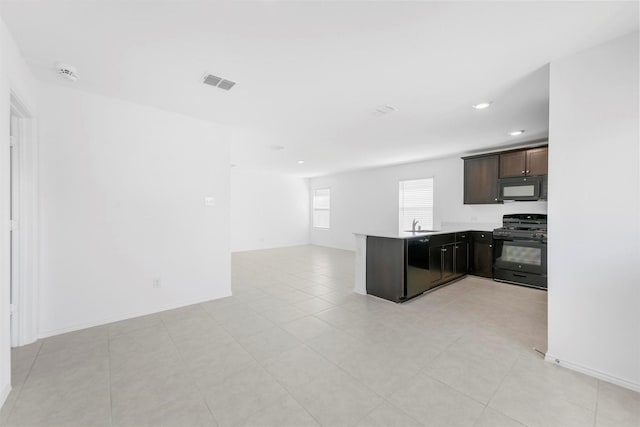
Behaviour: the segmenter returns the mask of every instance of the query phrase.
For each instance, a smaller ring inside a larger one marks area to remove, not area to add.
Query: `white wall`
[[[10,294],[10,236],[6,225],[9,220],[9,188],[10,181],[9,170],[9,139],[10,95],[12,91],[29,110],[30,114],[36,114],[36,107],[35,82],[31,73],[21,56],[14,42],[3,21],[0,18],[0,225],[0,289],[0,406],[3,404],[10,390],[11,359],[10,346],[10,316],[9,312]]]
[[[560,360],[565,365],[640,391],[640,280],[637,273],[640,260],[640,167],[639,103],[638,33],[631,35],[552,63],[550,87],[549,264],[549,337],[548,358]]]
[[[327,230],[311,229],[311,244],[351,250],[355,249],[353,232],[389,234],[398,232],[398,184],[400,180],[434,177],[434,228],[439,229],[449,226],[459,226],[482,230],[489,230],[501,226],[503,214],[521,212],[546,213],[547,203],[543,201],[529,202],[515,202],[493,205],[463,205],[463,160],[459,156],[396,166],[377,168],[310,179],[310,189],[331,187],[331,228]]]
[[[309,203],[308,180],[301,178],[289,176],[247,171],[237,168],[233,168],[231,174],[231,248],[232,252],[299,245],[309,244]]]
[[[44,84],[39,87],[40,103],[40,144],[41,238],[40,335],[44,336],[229,295],[230,289],[229,227],[230,189],[230,131],[214,124],[116,99]],[[215,196],[215,207],[204,207],[204,196]],[[154,278],[161,278],[161,288],[152,288]]]

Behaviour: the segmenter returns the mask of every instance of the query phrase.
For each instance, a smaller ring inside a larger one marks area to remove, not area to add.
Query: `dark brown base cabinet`
[[[437,287],[463,276],[468,273],[469,259],[468,233],[464,232],[403,239],[397,239],[371,236],[367,236],[366,277],[366,285],[368,294],[396,302],[402,302]]]
[[[443,284],[467,274],[468,270],[468,254],[467,233],[451,233],[453,234],[438,235],[431,238],[429,250],[430,284],[430,288]]]
[[[397,239],[380,237],[368,236],[366,246],[366,280],[367,294],[373,295],[381,298],[396,302],[400,302],[406,299],[407,291],[406,282],[407,274],[406,267],[407,241],[402,239]],[[419,272],[408,272],[413,277]],[[410,289],[409,293],[418,292],[418,290]]]
[[[473,231],[469,233],[470,243],[470,260],[469,273],[473,275],[490,278],[493,278],[493,236],[491,232],[483,232]]]
[[[469,271],[469,246],[467,241],[457,241],[454,247],[455,270],[456,274],[462,275],[466,275]]]

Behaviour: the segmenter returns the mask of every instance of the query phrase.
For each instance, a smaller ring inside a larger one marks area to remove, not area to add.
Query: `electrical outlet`
[[[153,279],[153,288],[161,288],[161,282],[160,278],[157,278]]]

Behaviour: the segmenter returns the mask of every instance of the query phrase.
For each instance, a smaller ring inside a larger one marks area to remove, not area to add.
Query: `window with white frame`
[[[329,187],[324,189],[315,189],[313,192],[313,228],[330,229],[330,191]]]
[[[433,196],[434,178],[428,178],[424,179],[399,181],[399,232],[412,230],[414,220],[417,221],[416,229],[420,226],[422,230],[429,230],[433,229]]]

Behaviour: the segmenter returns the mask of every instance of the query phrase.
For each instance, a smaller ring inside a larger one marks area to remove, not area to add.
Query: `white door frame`
[[[16,128],[17,136],[14,140],[14,152],[12,172],[15,182],[13,188],[13,204],[12,209],[17,219],[17,226],[12,239],[12,272],[11,276],[12,298],[12,309],[11,343],[12,347],[21,346],[34,342],[38,337],[38,293],[39,265],[38,258],[39,250],[38,217],[38,153],[36,120],[29,110],[16,94],[11,91],[11,115],[16,117],[13,123]]]

